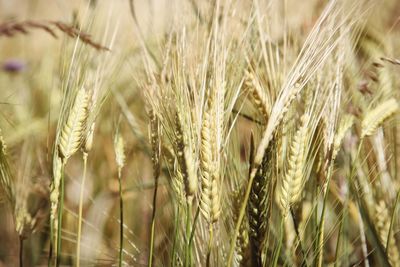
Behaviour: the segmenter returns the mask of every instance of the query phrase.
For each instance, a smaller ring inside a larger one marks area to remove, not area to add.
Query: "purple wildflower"
[[[26,62],[22,60],[18,59],[9,59],[5,61],[4,61],[2,65],[3,72],[4,71],[10,73],[17,73],[23,71],[26,67]]]

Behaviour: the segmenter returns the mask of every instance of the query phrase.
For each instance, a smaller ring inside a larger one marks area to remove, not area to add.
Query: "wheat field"
[[[304,267],[339,266],[400,266],[400,2],[396,0],[156,0],[146,1],[124,0],[0,0],[0,266],[228,266],[299,266]]]

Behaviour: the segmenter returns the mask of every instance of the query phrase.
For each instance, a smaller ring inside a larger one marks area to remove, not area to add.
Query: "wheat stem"
[[[176,256],[176,251],[175,253],[177,240],[178,239],[179,223],[178,224],[180,217],[180,205],[177,205],[177,210],[175,214],[175,223],[174,228],[175,226],[174,233],[173,242],[172,246],[171,255],[171,267],[173,267],[175,266]]]
[[[212,247],[213,237],[213,224],[209,224],[209,238],[207,251],[206,262],[206,266],[208,267],[210,266],[211,256]]]
[[[284,222],[285,218],[283,217],[281,220],[279,234],[278,246],[275,252],[274,258],[273,261],[273,265],[271,266],[275,267],[277,266],[283,241],[284,227]]]
[[[185,262],[184,266],[187,267],[192,266],[192,255],[190,238],[191,234],[191,216],[192,206],[192,202],[191,200],[187,200],[186,213],[186,229],[185,238],[186,242],[185,249]]]
[[[119,267],[123,266],[122,265],[123,259],[123,223],[124,219],[123,208],[123,201],[122,182],[122,178],[121,171],[122,173],[122,168],[118,168],[118,172],[119,190],[119,198],[120,218],[120,233],[119,240],[120,238],[119,249]]]
[[[62,220],[63,216],[64,196],[64,191],[65,175],[64,170],[65,172],[65,162],[63,159],[61,167],[60,193],[59,201],[58,220],[58,226],[57,230],[56,247],[57,251],[56,252],[56,266],[58,267],[59,266],[61,261],[61,257],[62,237],[61,238],[62,232]]]
[[[243,200],[243,204],[241,206],[238,218],[236,223],[235,226],[234,232],[230,243],[230,247],[227,260],[227,267],[231,267],[233,258],[234,250],[237,238],[240,228],[242,222],[245,214],[250,194],[255,175],[250,175],[250,176]]]
[[[388,232],[388,236],[386,246],[386,253],[388,252],[390,243],[389,237],[390,237],[392,233],[393,227],[396,217],[396,212],[398,205],[400,201],[400,189],[397,194],[391,217],[390,224]]]
[[[152,148],[153,175],[155,180],[155,184],[153,196],[153,203],[152,201],[153,206],[151,222],[150,239],[150,246],[148,260],[148,266],[151,267],[153,264],[154,241],[155,231],[155,221],[157,201],[157,195],[159,182],[160,168],[160,161],[159,163],[161,151],[160,138],[160,131],[159,122],[153,110],[149,111],[150,123],[150,130],[149,128],[150,136],[150,140]]]
[[[78,227],[77,238],[76,257],[76,266],[79,267],[80,265],[80,254],[81,236],[82,222],[83,202],[84,187],[86,178],[87,166],[87,160],[88,154],[84,152],[83,155],[83,164],[84,166],[82,179],[80,187],[79,207],[78,216]]]
[[[156,177],[155,182],[155,184],[153,196],[153,207],[151,223],[150,238],[150,249],[148,259],[148,265],[149,267],[153,266],[153,258],[154,244],[155,226],[156,205],[156,204],[159,180],[158,177]]]
[[[21,235],[19,238],[19,242],[20,240],[19,245],[20,243],[19,249],[19,266],[22,267],[23,267],[23,259],[24,251],[23,253],[24,249],[24,239]]]

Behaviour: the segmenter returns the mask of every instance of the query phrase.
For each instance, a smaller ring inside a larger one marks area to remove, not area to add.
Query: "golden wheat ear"
[[[68,160],[68,158],[74,154],[81,146],[84,139],[83,133],[85,132],[86,122],[88,115],[88,111],[89,97],[87,92],[84,88],[80,88],[76,96],[74,103],[61,132],[58,147],[60,154],[64,160]]]
[[[219,192],[218,185],[219,171],[215,159],[213,148],[213,134],[216,130],[212,125],[212,115],[209,106],[203,115],[203,122],[201,132],[200,158],[201,176],[201,189],[200,208],[202,213],[208,222],[212,223],[217,221],[220,214]]]
[[[301,123],[294,137],[290,147],[290,153],[289,157],[288,162],[289,167],[282,181],[280,186],[278,187],[277,196],[278,202],[283,214],[283,216],[287,216],[291,205],[295,203],[300,199],[302,191],[304,184],[304,171],[306,163],[306,149],[308,134],[308,127],[310,119],[309,114],[304,114],[301,118]]]
[[[396,112],[397,112],[399,108],[399,104],[398,103],[394,98],[390,98],[390,99],[383,102],[378,105],[373,109],[368,111],[361,123],[362,130],[361,137],[369,136],[373,134],[376,130],[384,121],[390,117]]]
[[[332,156],[332,160],[334,161],[340,149],[341,144],[343,139],[348,131],[350,130],[354,123],[354,116],[352,115],[346,115],[341,119],[336,135],[335,133],[334,139]]]
[[[389,237],[390,219],[389,212],[387,208],[386,203],[381,199],[376,207],[375,213],[375,217],[376,227],[383,246],[386,247],[390,263],[394,266],[400,266],[400,258],[399,251],[397,247],[395,238],[392,233]]]
[[[245,74],[245,85],[246,89],[251,95],[251,99],[253,103],[253,105],[257,108],[264,118],[265,121],[268,121],[269,115],[271,108],[269,102],[268,97],[264,89],[257,80],[253,73],[246,71]]]
[[[6,144],[3,138],[1,132],[1,128],[0,130],[0,186],[1,186],[0,190],[0,194],[2,189],[4,193],[7,200],[11,205],[13,208],[15,201],[15,195],[12,176],[11,170],[8,162],[7,155],[7,151]]]

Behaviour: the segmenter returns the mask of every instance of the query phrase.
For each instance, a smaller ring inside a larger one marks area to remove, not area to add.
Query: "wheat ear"
[[[212,125],[210,110],[209,108],[203,113],[203,123],[201,131],[201,144],[200,155],[201,157],[200,164],[202,176],[201,179],[202,192],[201,190],[200,208],[201,212],[209,223],[212,223],[217,221],[220,214],[220,208],[218,186],[218,168],[213,147],[213,137],[216,129]]]
[[[185,141],[185,136],[183,131],[179,114],[176,114],[175,119],[176,132],[175,133],[175,138],[176,154],[179,166],[180,172],[182,176],[185,188],[186,198],[190,202],[194,196],[197,190],[197,177],[195,173],[194,166],[194,162],[192,152],[186,144]]]
[[[123,137],[119,134],[118,133],[115,137],[114,142],[115,160],[118,168],[118,171],[122,170],[125,164],[125,146]]]
[[[253,73],[250,73],[250,72],[246,70],[245,75],[245,84],[246,88],[252,96],[253,104],[259,111],[263,116],[266,122],[267,121],[268,121],[270,109],[271,109],[266,92],[264,90],[256,79]]]
[[[332,161],[334,161],[340,149],[343,139],[348,131],[353,126],[354,122],[354,116],[352,115],[345,115],[341,120],[336,134],[334,138],[333,148],[332,155]]]
[[[399,104],[398,103],[394,98],[391,98],[381,103],[373,109],[369,111],[368,111],[361,124],[362,130],[361,137],[369,136],[373,134],[376,130],[383,122],[384,121],[394,114],[399,108]]]
[[[82,149],[84,153],[87,153],[92,149],[93,145],[94,134],[95,126],[95,122],[93,122],[87,132],[86,136],[83,141]]]
[[[376,226],[383,246],[388,246],[386,248],[390,263],[394,266],[400,266],[400,257],[398,248],[397,248],[395,239],[393,235],[389,236],[390,219],[389,212],[384,201],[382,199],[376,207],[375,214],[375,221],[377,222]],[[387,241],[389,237],[389,242]]]
[[[84,88],[81,88],[78,92],[75,99],[74,103],[63,128],[60,137],[58,146],[60,154],[65,161],[78,150],[81,146],[84,137],[83,134],[85,130],[86,124],[86,120],[88,116],[88,107],[89,99],[88,94]]]
[[[275,149],[275,142],[272,141],[264,155],[262,162],[256,173],[252,186],[247,209],[248,216],[250,241],[253,265],[258,266],[262,266],[262,260],[261,262],[263,245],[267,231],[268,220],[270,216],[273,190],[274,185],[273,174],[275,159],[274,161]],[[252,137],[251,140],[251,146],[254,150],[254,142]]]
[[[279,187],[277,192],[277,196],[278,202],[283,214],[283,216],[287,216],[291,205],[297,202],[300,198],[304,184],[304,172],[306,156],[305,149],[307,144],[306,143],[308,135],[308,124],[310,119],[308,114],[304,114],[301,118],[301,124],[296,132],[290,147],[290,153],[288,161],[289,166],[287,171]]]
[[[8,200],[13,208],[15,201],[15,197],[14,190],[12,182],[12,176],[9,164],[7,158],[7,152],[6,145],[1,133],[1,128],[0,131],[0,184],[6,195],[7,200]]]

